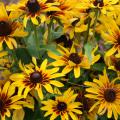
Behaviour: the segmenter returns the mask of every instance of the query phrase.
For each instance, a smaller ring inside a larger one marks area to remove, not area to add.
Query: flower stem
[[[86,35],[84,43],[85,45],[87,43],[89,35],[90,27],[91,22],[91,18],[89,16],[88,21],[88,25]]]
[[[95,35],[95,31],[98,18],[99,14],[99,9],[95,9],[95,19],[93,29],[93,35],[92,40],[93,38],[92,42],[94,43],[94,41],[96,45]]]
[[[72,84],[70,85],[81,87],[85,88],[87,86],[83,85],[77,84],[67,81],[67,83]]]
[[[36,44],[36,48],[38,55],[38,56],[41,60],[41,57],[39,53],[39,49],[40,41],[38,37],[37,31],[37,27],[34,25],[33,24],[34,32],[35,40]]]

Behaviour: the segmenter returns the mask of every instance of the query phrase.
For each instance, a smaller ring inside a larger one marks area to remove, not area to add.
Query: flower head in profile
[[[1,71],[0,72],[0,86],[4,85],[6,82],[10,80],[9,77],[11,74],[10,70],[6,69]]]
[[[42,23],[46,21],[46,13],[52,11],[57,11],[61,10],[56,7],[56,3],[52,2],[54,3],[48,3],[47,0],[21,0],[16,4],[12,4],[8,6],[7,5],[7,9],[13,12],[18,11],[22,14],[19,15],[24,16],[24,20],[23,21],[25,28],[27,24],[27,22],[30,18],[32,22],[32,23],[36,25],[38,25],[40,20],[41,24]]]
[[[14,81],[14,85],[19,87],[18,94],[21,95],[23,90],[24,90],[24,97],[26,97],[28,93],[32,90],[36,90],[40,99],[43,99],[43,91],[42,93],[43,86],[45,88],[47,92],[51,93],[55,93],[53,91],[53,89],[51,85],[53,85],[57,87],[63,87],[64,85],[60,82],[57,80],[55,80],[56,78],[64,76],[62,73],[57,73],[59,69],[60,68],[54,68],[48,69],[47,66],[47,59],[45,59],[42,63],[40,67],[38,66],[35,58],[33,56],[32,60],[34,65],[32,66],[28,65],[24,65],[20,64],[20,67],[22,71],[22,73],[16,73],[11,75],[10,78],[10,79]]]
[[[62,95],[58,96],[55,97],[55,100],[50,99],[46,101],[42,101],[42,104],[45,106],[41,107],[41,110],[46,111],[45,115],[44,115],[45,117],[49,115],[51,115],[50,120],[54,120],[55,119],[59,116],[61,117],[61,120],[69,120],[71,116],[71,118],[72,120],[76,120],[78,119],[77,114],[81,114],[83,113],[79,110],[81,103],[79,102],[75,102],[75,100],[77,96],[77,94],[75,94],[73,90],[72,91],[70,87],[69,89],[65,91]]]
[[[15,47],[16,49],[17,45],[17,44],[14,38],[15,37],[23,37],[27,35],[27,34],[28,33],[24,32],[23,25],[21,23],[13,21],[11,15],[8,16],[8,14],[3,3],[0,2],[0,12],[1,10],[0,19],[0,47],[1,49],[4,41],[7,45],[9,49],[13,49]]]
[[[55,59],[55,61],[51,63],[54,66],[64,66],[63,70],[61,71],[65,74],[69,73],[70,71],[74,70],[75,79],[76,78],[80,77],[80,69],[83,68],[88,69],[90,68],[90,64],[91,65],[97,61],[100,57],[99,55],[95,56],[94,53],[96,49],[92,51],[92,62],[90,62],[87,56],[82,53],[82,51],[78,52],[77,51],[74,45],[74,43],[71,48],[72,49],[68,49],[59,45],[58,52],[61,54],[59,55],[55,55],[54,53],[50,52],[48,52],[48,56],[54,59]]]
[[[120,76],[120,58],[118,58],[113,55],[109,56],[106,56],[104,57],[106,65],[109,67],[107,68],[117,72],[118,76]]]
[[[106,28],[101,30],[101,35],[106,44],[111,44],[112,47],[107,51],[106,52],[106,56],[110,56],[118,52],[119,53],[115,55],[118,57],[120,57],[120,31],[119,27],[116,22],[117,21],[115,21],[112,19],[108,17],[102,16],[101,19],[101,21],[105,27]]]
[[[11,115],[11,111],[9,110],[17,109],[21,109],[23,104],[27,103],[23,101],[23,96],[21,96],[15,95],[15,88],[12,86],[11,86],[10,82],[6,82],[3,87],[2,85],[0,88],[0,114],[1,120],[5,120],[6,115],[8,117],[12,116]]]
[[[89,112],[90,109],[95,102],[95,100],[91,99],[85,97],[85,92],[83,89],[82,91],[80,90],[76,92],[78,93],[78,95],[76,99],[76,101],[83,103],[82,104],[81,108],[79,109],[84,112],[82,113],[84,114],[78,115],[78,116],[80,120],[85,120],[87,118],[90,120],[96,120],[97,118],[97,109],[96,109],[93,111],[91,111]]]
[[[118,120],[118,116],[120,113],[120,93],[119,95],[120,91],[120,85],[116,83],[115,83],[118,78],[113,79],[115,80],[110,81],[107,75],[106,70],[104,70],[104,74],[99,76],[99,79],[93,79],[93,82],[88,82],[87,80],[84,84],[89,88],[86,88],[87,94],[85,96],[91,99],[97,100],[96,101],[92,107],[91,107],[89,111],[91,111],[95,108],[98,108],[98,115],[102,115],[106,113],[107,113],[107,117],[110,118],[111,118],[113,113],[115,120]]]
[[[118,3],[119,0],[83,0],[79,5],[80,8],[84,8],[89,9],[89,8],[92,9],[96,9],[101,10],[99,11],[103,14],[108,14],[108,13],[112,15],[114,14],[112,13],[116,13],[114,11],[117,3]]]

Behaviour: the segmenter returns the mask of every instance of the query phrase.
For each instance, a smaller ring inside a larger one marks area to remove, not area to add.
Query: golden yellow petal
[[[64,84],[60,82],[55,80],[51,80],[50,83],[51,84],[57,87],[63,87],[64,85]]]
[[[67,66],[63,68],[62,73],[65,74],[69,73],[73,68],[67,65]]]
[[[52,79],[65,76],[65,74],[61,73],[56,73],[51,75],[50,74],[50,79]]]
[[[77,109],[72,109],[72,112],[74,112],[78,114],[82,114],[82,111],[81,111]]]
[[[49,84],[45,84],[44,86],[46,90],[50,93],[53,93],[53,89],[51,85]]]
[[[40,69],[44,71],[46,69],[48,60],[46,58],[42,63],[40,67]]]
[[[71,115],[72,120],[78,120],[78,118],[74,113],[70,112],[69,113],[70,117]]]
[[[8,19],[8,15],[3,2],[0,2],[0,18],[7,19]]]
[[[54,67],[56,68],[52,68],[47,70],[46,71],[51,74],[55,73],[59,71],[59,67]]]
[[[97,102],[90,108],[89,112],[90,112],[94,109],[95,109],[96,106],[100,104],[99,100],[98,102]]]
[[[69,117],[67,112],[65,113],[64,114],[64,118],[67,120],[69,120]]]
[[[9,40],[5,40],[6,43],[9,49],[13,49],[14,48],[10,38],[7,39]]]
[[[110,118],[112,117],[112,110],[111,105],[108,106],[107,117]]]
[[[25,113],[23,109],[17,109],[19,110],[15,110],[13,113],[12,120],[24,120]]]
[[[37,17],[31,17],[31,20],[33,24],[38,25],[39,23],[37,19],[35,18]]]
[[[11,115],[10,110],[9,109],[5,109],[7,110],[5,114],[6,114],[7,117],[10,117]]]
[[[78,66],[76,67],[74,67],[74,72],[75,78],[79,78],[80,76],[80,67]]]
[[[23,24],[25,28],[27,25],[28,17],[26,15],[23,20]]]
[[[105,56],[110,56],[114,54],[116,52],[117,48],[114,46],[106,52]]]
[[[49,57],[53,59],[57,60],[61,59],[59,58],[61,57],[49,51],[48,54]]]
[[[24,93],[24,98],[26,98],[31,89],[29,87],[29,86],[25,88]]]
[[[58,113],[57,115],[54,111],[50,118],[50,120],[54,120],[58,115]]]
[[[1,92],[5,94],[6,95],[8,91],[10,84],[9,80],[8,82],[6,82]]]
[[[47,111],[44,115],[46,117],[54,112],[51,110]]]
[[[11,104],[10,107],[12,109],[22,109],[22,106],[15,104]]]
[[[16,74],[12,74],[10,77],[10,79],[14,81],[19,80],[17,81],[24,80],[24,78],[25,78],[23,74],[19,73],[14,73]]]
[[[43,94],[41,86],[39,89],[38,87],[37,93],[38,91],[38,95],[41,100],[43,100],[44,97]]]

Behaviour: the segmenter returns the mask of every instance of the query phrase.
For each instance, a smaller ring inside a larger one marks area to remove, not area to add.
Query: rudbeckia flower
[[[94,109],[94,111],[89,112],[90,109],[95,102],[95,100],[87,98],[83,95],[85,95],[85,91],[84,90],[82,91],[77,92],[78,94],[78,95],[76,99],[76,101],[83,103],[82,104],[81,108],[79,108],[82,112],[83,110],[83,114],[79,115],[78,116],[80,120],[86,120],[87,119],[92,120],[96,120],[97,118],[97,109]]]
[[[79,33],[83,32],[87,30],[87,25],[84,24],[84,22],[86,18],[81,18],[83,17],[78,18],[74,18],[68,17],[69,18],[65,17],[64,17],[62,21],[64,25],[64,29],[63,27],[64,32],[70,35],[70,39],[72,39],[73,38],[75,33]]]
[[[9,48],[9,49],[13,49],[15,47],[16,49],[17,45],[17,44],[14,38],[12,37],[23,37],[27,35],[26,31],[25,33],[22,25],[22,24],[18,22],[12,21],[12,19],[10,15],[8,16],[7,12],[3,3],[0,3],[0,12],[1,10],[0,19],[0,48],[2,48],[3,41],[4,42],[5,42]]]
[[[77,52],[73,44],[70,50],[63,47],[59,45],[59,47],[58,52],[61,54],[59,55],[55,55],[54,53],[50,52],[48,52],[48,56],[51,57],[51,58],[57,60],[53,62],[52,61],[51,65],[56,66],[65,66],[62,71],[62,73],[66,74],[73,70],[74,70],[74,72],[75,78],[81,77],[80,76],[80,70],[81,68],[90,69],[90,65],[91,65],[95,62],[101,57],[99,56],[94,57],[93,52],[92,55],[92,62],[89,61],[87,56],[81,53],[83,52],[79,51],[81,52]]]
[[[87,94],[85,96],[91,99],[94,99],[96,101],[92,107],[91,107],[89,111],[91,111],[95,108],[98,108],[98,112],[97,110],[98,115],[102,115],[106,113],[107,113],[107,117],[110,118],[111,118],[113,113],[115,120],[118,120],[118,116],[120,113],[120,85],[114,82],[119,79],[117,78],[116,78],[111,81],[109,79],[107,75],[106,70],[104,70],[104,74],[99,76],[99,79],[93,79],[93,82],[88,82],[87,80],[84,84],[89,88],[86,88]]]
[[[6,51],[0,51],[0,66],[3,66],[7,63],[10,61],[6,58],[5,58],[8,54],[8,52]],[[2,68],[3,68],[4,67],[2,67]]]
[[[0,72],[0,86],[4,85],[8,80],[9,82],[9,77],[11,74],[10,70],[6,69],[1,71]]]
[[[106,29],[107,30],[100,30],[103,32],[101,32],[103,40],[104,38],[105,43],[110,44],[113,46],[107,51],[106,52],[106,56],[110,56],[114,54],[116,52],[118,52],[118,57],[120,54],[120,31],[119,27],[114,20],[106,17],[102,17],[101,20],[104,25],[105,25]],[[102,20],[103,19],[105,20]]]
[[[78,95],[73,93],[75,92],[69,88],[68,90],[63,93],[64,94],[56,97],[55,96],[55,100],[48,99],[47,101],[42,101],[42,105],[43,103],[44,105],[45,106],[41,107],[41,110],[46,111],[45,115],[44,115],[45,117],[49,115],[51,115],[50,120],[54,120],[55,119],[59,116],[61,117],[61,120],[69,120],[71,116],[71,119],[74,120],[78,120],[77,114],[81,114],[83,113],[79,110],[81,103],[79,102],[75,102],[75,100],[77,96]]]
[[[11,116],[11,114],[10,110],[17,109],[21,109],[22,108],[22,104],[23,104],[27,103],[22,100],[23,98],[23,96],[21,96],[15,95],[15,88],[12,86],[11,86],[10,82],[6,82],[4,86],[2,87],[1,85],[0,90],[0,112],[1,120],[7,120],[5,118],[6,116],[9,117]]]
[[[115,8],[115,6],[118,2],[120,0],[83,0],[79,5],[78,3],[79,6],[77,7],[82,8],[90,9],[88,8],[92,9],[96,8],[94,9],[99,9],[100,10],[102,14],[108,14],[109,12],[109,16],[111,13],[112,15],[115,14],[111,12],[114,12]]]
[[[26,27],[28,19],[31,19],[32,23],[36,25],[40,24],[39,23],[39,19],[41,23],[45,22],[46,20],[46,15],[44,15],[48,12],[53,11],[59,11],[61,10],[54,5],[58,4],[54,2],[55,3],[48,3],[47,0],[21,0],[16,4],[12,4],[8,6],[7,5],[7,9],[11,11],[18,11],[22,14],[20,15],[25,17],[24,18],[23,23],[25,27]]]
[[[72,1],[70,0],[55,0],[51,2],[54,3],[55,2],[60,3],[56,6],[61,10],[59,11],[51,11],[49,12],[48,10],[47,14],[47,18],[52,18],[50,17],[54,18],[57,18],[61,20],[63,20],[63,18],[77,16],[78,17],[79,12],[76,7],[76,6],[78,2],[77,0]]]
[[[120,76],[120,58],[116,58],[113,54],[112,56],[105,56],[104,60],[105,58],[105,62],[108,67],[108,69],[109,69],[113,70],[117,72],[118,76]]]
[[[51,85],[53,85],[57,87],[63,87],[64,85],[60,82],[54,79],[56,78],[64,76],[62,73],[58,73],[56,72],[60,69],[56,68],[47,69],[47,59],[45,59],[42,63],[40,67],[37,66],[37,63],[35,58],[33,56],[32,60],[34,64],[34,67],[33,67],[26,65],[22,66],[24,65],[20,64],[20,67],[23,72],[21,73],[16,73],[10,76],[10,79],[14,81],[13,85],[18,86],[18,95],[21,95],[23,90],[24,90],[24,97],[26,97],[29,92],[33,90],[36,90],[40,99],[43,99],[43,91],[42,93],[43,86],[45,88],[47,92],[52,93],[54,93],[53,89]]]

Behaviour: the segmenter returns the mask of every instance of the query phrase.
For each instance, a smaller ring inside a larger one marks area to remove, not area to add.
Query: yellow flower
[[[23,31],[23,27],[21,23],[13,21],[12,22],[12,17],[11,19],[10,15],[8,16],[7,12],[3,3],[0,2],[0,13],[1,11],[0,18],[0,48],[2,48],[3,41],[4,42],[5,42],[9,48],[9,49],[13,49],[15,47],[16,49],[17,45],[17,44],[14,38],[12,37],[23,37],[27,35],[27,33]]]
[[[53,17],[54,18],[60,18],[58,19],[62,20],[67,17],[79,16],[78,15],[79,12],[76,8],[76,6],[78,2],[77,0],[72,1],[70,0],[53,0],[53,2],[51,3],[57,2],[58,3],[57,7],[61,10],[59,11],[53,11],[47,12],[47,17],[49,18]]]
[[[113,54],[112,56],[105,56],[104,60],[105,58],[105,62],[108,67],[108,69],[109,69],[113,70],[117,72],[118,76],[120,76],[120,58],[116,58]]]
[[[111,118],[113,113],[115,120],[118,120],[118,116],[120,113],[120,93],[119,95],[120,91],[120,85],[115,83],[118,78],[113,79],[115,80],[110,81],[107,75],[106,70],[104,70],[104,74],[99,76],[99,79],[93,79],[93,82],[88,82],[87,80],[84,84],[89,88],[86,88],[87,93],[88,92],[85,96],[92,99],[96,100],[95,104],[91,107],[89,111],[91,111],[95,108],[97,107],[98,109],[98,115],[102,115],[107,112],[107,117],[110,118]]]
[[[8,70],[6,69],[2,71],[0,71],[0,86],[4,85],[8,80],[9,82],[9,77],[11,74],[12,73]]]
[[[7,51],[0,51],[0,70],[3,70],[8,69],[13,65],[14,61],[13,62],[11,55],[10,57]]]
[[[105,16],[101,17],[101,20],[104,25],[105,25],[106,29],[105,30],[101,30],[102,32],[101,31],[102,37],[106,43],[108,43],[112,45],[112,48],[110,49],[106,52],[106,56],[110,56],[114,54],[115,52],[119,52],[117,53],[120,54],[120,31],[119,26],[117,26],[116,22],[112,19],[108,17],[103,17]]]
[[[20,105],[27,103],[22,101],[23,97],[24,96],[21,96],[15,95],[15,88],[12,86],[11,86],[10,82],[6,82],[4,86],[2,87],[0,87],[0,112],[1,120],[5,120],[5,116],[10,117],[11,115],[10,110],[16,109],[20,109],[23,107]]]
[[[8,6],[7,7],[8,10],[13,11],[19,11],[24,18],[23,23],[25,27],[26,27],[28,19],[31,19],[32,23],[36,25],[40,24],[39,23],[39,18],[41,23],[42,23],[46,21],[46,17],[45,13],[47,12],[54,11],[59,11],[60,9],[56,7],[55,8],[56,3],[47,3],[47,0],[41,0],[43,1],[39,0],[21,0],[16,4],[12,4]]]
[[[56,80],[53,79],[64,76],[62,73],[55,73],[60,69],[56,68],[47,69],[47,59],[45,59],[42,63],[40,67],[37,66],[37,63],[35,58],[33,56],[32,60],[34,64],[34,67],[33,67],[26,65],[22,66],[24,65],[20,64],[20,68],[21,68],[23,72],[21,73],[16,73],[10,76],[10,79],[14,81],[14,85],[19,87],[18,94],[21,95],[23,90],[24,90],[24,97],[26,97],[28,93],[32,90],[36,90],[40,99],[43,99],[43,94],[42,90],[43,86],[49,93],[54,93],[53,89],[52,89],[51,85],[53,85],[57,87],[63,87],[64,85],[60,82]]]
[[[87,56],[82,54],[81,50],[80,52],[77,52],[73,44],[70,50],[63,47],[59,45],[59,47],[58,52],[62,55],[55,55],[54,53],[50,52],[48,52],[48,56],[51,57],[51,58],[57,60],[53,62],[52,61],[51,65],[56,66],[65,66],[62,71],[62,73],[66,74],[73,70],[74,70],[75,79],[76,78],[80,77],[80,70],[81,68],[90,69],[90,65],[91,65],[97,61],[100,57],[100,55],[96,56],[93,54],[96,50],[96,47],[95,50],[93,50],[91,54],[92,54],[92,60],[91,62],[89,61]]]
[[[85,97],[84,94],[85,96],[85,91],[83,90],[81,91],[79,91],[78,94],[76,101],[81,102],[82,103],[82,107],[79,109],[83,111],[83,114],[82,115],[78,115],[79,119],[82,120],[86,120],[86,118],[90,120],[96,120],[97,118],[97,109],[96,109],[93,111],[89,112],[89,110],[95,102],[96,101]]]
[[[61,120],[69,120],[69,115],[72,119],[73,120],[78,120],[77,115],[77,114],[81,114],[83,113],[79,110],[78,110],[80,107],[81,103],[79,102],[75,102],[75,100],[77,96],[78,95],[73,93],[75,92],[69,88],[68,90],[63,93],[64,94],[56,97],[55,96],[55,100],[52,100],[50,99],[46,101],[42,101],[42,105],[43,103],[44,105],[45,106],[41,107],[41,110],[47,111],[44,116],[47,117],[45,116],[51,115],[50,120],[54,120],[55,119],[59,116],[61,117]]]
[[[63,31],[64,29],[64,33],[66,33],[70,35],[70,39],[72,39],[74,37],[74,33],[78,33],[83,32],[87,30],[87,25],[84,24],[84,22],[86,18],[83,17],[79,18],[66,17],[62,18],[62,21],[64,25]]]
[[[116,4],[117,4],[119,0],[84,0],[79,4],[78,4],[80,8],[84,8],[89,9],[90,8],[95,9],[93,8],[97,9],[96,8],[100,10],[102,14],[109,14],[107,13],[112,14],[114,14],[111,12],[114,12]]]
[[[6,58],[5,58],[8,54],[8,52],[6,51],[0,51],[0,70],[1,68],[4,69],[5,64],[6,64],[10,61]]]

